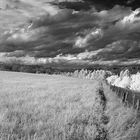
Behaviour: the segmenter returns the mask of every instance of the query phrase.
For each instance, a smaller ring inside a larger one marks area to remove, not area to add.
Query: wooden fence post
[[[116,91],[116,87],[114,85],[114,91]]]
[[[128,92],[126,91],[124,102],[127,104],[127,102]]]
[[[125,93],[123,92],[125,91],[121,92],[121,100],[123,104],[124,95]]]
[[[118,97],[122,98],[122,95],[124,91],[121,89],[120,90],[119,94],[118,92]]]
[[[124,91],[123,94],[123,102],[125,105],[125,103],[126,91]]]
[[[136,107],[137,111],[139,110],[140,100],[138,98],[137,103],[137,109]]]
[[[132,105],[134,109],[135,107],[135,94],[133,95],[132,93],[133,97],[133,98],[132,102],[133,100]]]
[[[120,90],[118,86],[117,91],[117,96],[119,96]]]
[[[116,86],[116,91],[118,94],[118,88]]]
[[[112,91],[112,85],[110,83],[110,88]]]

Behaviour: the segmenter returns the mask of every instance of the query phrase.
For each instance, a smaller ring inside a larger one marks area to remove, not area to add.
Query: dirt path
[[[116,93],[111,91],[108,85],[105,83],[102,84],[104,93],[103,95],[101,91],[101,98],[103,99],[103,103],[102,103],[105,108],[104,113],[105,114],[107,114],[108,118],[108,122],[106,126],[105,127],[109,135],[110,140],[140,140],[139,133],[140,135],[140,117],[139,112],[138,112],[131,107],[125,106],[122,101],[116,94]]]
[[[83,112],[73,119],[73,121],[68,123],[67,128],[68,131],[67,132],[68,140],[104,140],[110,140],[108,131],[106,125],[108,124],[109,120],[109,118],[106,113],[106,108],[107,100],[104,94],[103,87],[101,87],[99,86],[94,94],[95,99],[93,99],[93,105],[88,112]],[[85,116],[86,117],[82,117],[83,113]],[[71,134],[69,133],[72,132]]]
[[[98,132],[98,134],[95,140],[109,140],[109,135],[107,130],[105,126],[109,121],[109,119],[105,112],[106,108],[107,100],[105,96],[103,87],[100,87],[98,91],[98,96],[97,94],[98,98],[99,109],[98,107],[98,109],[100,113],[99,112],[99,116],[101,116],[99,120],[98,120],[96,125]]]

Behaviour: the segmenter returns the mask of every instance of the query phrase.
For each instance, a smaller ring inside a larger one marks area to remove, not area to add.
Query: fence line
[[[84,78],[85,79],[96,80],[94,79],[99,80],[100,78],[100,80],[105,82],[109,87],[111,91],[115,92],[117,96],[121,99],[122,103],[127,106],[132,107],[138,111],[140,111],[140,93],[138,93],[138,92],[127,89],[126,89],[112,85],[108,83],[105,79],[106,79],[106,75],[110,74],[110,73],[103,70],[92,71],[81,69],[83,70],[78,71],[78,70],[74,72],[70,73],[64,73],[64,75],[72,77]]]
[[[130,107],[132,107],[138,111],[140,111],[140,93],[138,92],[127,89],[126,89],[119,87],[109,84],[107,84],[110,88],[111,91],[115,92],[117,96],[121,99],[122,103],[124,103],[124,105],[126,105]]]

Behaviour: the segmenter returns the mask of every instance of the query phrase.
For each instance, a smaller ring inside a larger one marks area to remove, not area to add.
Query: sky
[[[27,2],[26,0],[14,1],[7,1],[7,5],[11,5],[0,9],[1,14],[1,18],[0,31],[1,31],[0,38],[0,56],[1,60],[5,60],[4,58],[28,59],[39,60],[43,62],[48,62],[65,60],[65,62],[89,62],[96,62],[94,61],[103,62],[107,61],[113,62],[115,61],[119,63],[124,61],[139,60],[140,56],[140,38],[139,40],[140,33],[139,28],[140,30],[140,2],[137,0],[84,0],[39,0],[30,0]]]

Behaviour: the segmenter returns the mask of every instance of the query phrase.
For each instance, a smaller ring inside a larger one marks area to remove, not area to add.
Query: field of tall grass
[[[140,140],[140,117],[139,112],[132,108],[124,105],[122,102],[103,80],[109,73],[106,73],[102,71],[94,71],[94,73],[87,71],[82,70],[74,73],[69,73],[62,75],[33,74],[24,73],[8,72],[1,71],[0,74],[1,79],[0,82],[0,139],[3,140]]]

